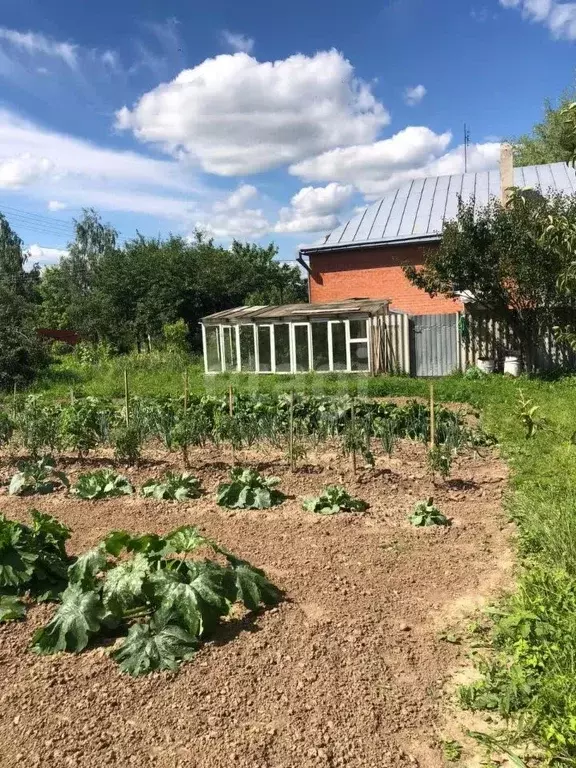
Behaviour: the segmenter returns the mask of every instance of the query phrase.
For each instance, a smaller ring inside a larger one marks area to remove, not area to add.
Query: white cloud
[[[298,54],[275,62],[260,62],[246,54],[222,55],[206,60],[194,68],[182,71],[172,82],[163,84],[142,96],[132,110],[124,106],[117,114],[117,128],[131,131],[142,141],[157,144],[167,152],[198,162],[205,171],[225,176],[261,172],[337,147],[373,141],[382,127],[389,122],[389,115],[381,103],[376,100],[368,84],[354,76],[353,66],[338,52],[333,50],[308,56]]]
[[[128,211],[188,222],[205,201],[213,199],[214,193],[201,184],[190,170],[173,161],[153,159],[139,153],[108,149],[75,137],[50,131],[24,119],[7,110],[0,109],[0,187],[25,187],[30,196],[46,201],[54,198],[74,208],[93,206],[106,210]]]
[[[304,187],[292,197],[289,207],[285,207],[280,210],[279,220],[275,227],[275,231],[281,233],[308,232],[315,232],[334,229],[338,224],[338,215],[349,202],[355,190],[353,186],[331,183],[324,187]]]
[[[386,179],[396,172],[425,165],[447,149],[452,137],[450,133],[437,134],[426,127],[411,126],[404,129],[389,138],[369,144],[362,144],[345,148],[335,149],[291,166],[289,172],[308,181],[335,181],[354,184],[363,192],[367,183]]]
[[[48,158],[35,156],[29,153],[23,153],[16,156],[4,159],[0,158],[0,188],[20,188],[52,174],[54,170],[54,165]]]
[[[37,244],[32,244],[27,249],[29,256],[29,262],[33,263],[37,263],[43,266],[57,264],[62,256],[68,255],[68,251],[60,249],[41,246]]]
[[[551,32],[553,37],[560,39],[576,40],[576,2],[559,2],[555,0],[499,0],[501,5],[506,8],[516,8],[522,12],[523,17],[530,21],[544,24]]]
[[[48,210],[53,211],[58,211],[66,209],[69,206],[65,203],[57,200],[50,200],[47,205]]]
[[[405,89],[404,94],[404,99],[405,103],[409,106],[415,106],[419,104],[427,93],[427,90],[424,85],[420,84],[413,87],[409,87]]]
[[[353,184],[370,199],[376,198],[406,181],[427,176],[447,175],[464,172],[464,155],[462,146],[448,150],[452,137],[450,133],[437,134],[425,127],[408,127],[390,138],[367,145],[360,145],[332,151],[291,166],[290,172],[308,181],[332,181]],[[470,145],[468,152],[468,171],[478,171],[497,167],[500,145],[497,141]]]
[[[0,39],[13,48],[22,50],[31,55],[40,54],[46,56],[58,58],[64,62],[72,69],[76,68],[78,61],[78,47],[74,44],[66,42],[59,42],[42,34],[30,31],[24,33],[3,27],[0,27]]]
[[[234,33],[224,29],[221,34],[223,42],[234,52],[240,52],[251,53],[254,47],[254,39],[240,33]]]
[[[216,238],[225,240],[235,238],[257,238],[270,231],[271,227],[261,208],[247,208],[246,204],[259,195],[257,190],[253,185],[242,184],[223,200],[216,201],[209,210],[201,215],[195,222],[196,227],[205,231]]]

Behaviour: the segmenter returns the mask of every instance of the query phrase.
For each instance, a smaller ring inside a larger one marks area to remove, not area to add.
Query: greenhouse
[[[231,371],[266,373],[343,372],[378,373],[384,369],[385,321],[388,305],[386,300],[350,299],[326,304],[295,304],[279,306],[245,306],[216,313],[202,319],[202,331],[205,371],[209,374]]]

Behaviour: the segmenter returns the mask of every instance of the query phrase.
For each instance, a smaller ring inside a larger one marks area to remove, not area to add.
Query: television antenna
[[[470,142],[470,132],[468,127],[466,123],[464,123],[464,172],[466,173],[468,170],[468,149]]]

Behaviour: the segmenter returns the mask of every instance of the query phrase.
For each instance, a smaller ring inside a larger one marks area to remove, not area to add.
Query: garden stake
[[[292,473],[295,469],[294,454],[294,390],[292,390],[290,399],[289,420],[289,451],[290,467]]]
[[[354,476],[356,476],[357,469],[356,458],[356,438],[355,415],[355,402],[352,398],[351,405],[351,421],[350,425],[352,437],[352,450],[351,454],[352,458],[352,467]]]
[[[74,389],[72,388],[70,388],[70,402],[71,406],[73,406],[75,402]]]
[[[124,378],[125,400],[125,406],[126,414],[125,412],[126,422],[126,426],[129,427],[129,423],[130,419],[129,414],[129,394],[128,375],[127,368],[124,371]]]
[[[13,405],[12,414],[14,419],[16,419],[16,409],[17,389],[17,384],[18,383],[14,382],[13,393]]]
[[[188,390],[189,388],[188,371],[187,367],[184,372],[184,422],[187,426],[188,404]],[[182,447],[183,461],[185,468],[188,468],[189,464],[188,450],[188,446],[186,438]]]
[[[434,401],[434,387],[432,383],[430,383],[430,406],[429,404],[430,412],[430,448],[433,449],[435,445],[435,424]]]
[[[234,409],[233,390],[232,383],[229,386],[229,415],[232,419],[234,413]],[[234,438],[231,443],[231,447],[233,464],[236,464],[236,459],[234,443]]]

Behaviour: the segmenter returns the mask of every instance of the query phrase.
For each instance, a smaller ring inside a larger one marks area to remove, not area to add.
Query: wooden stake
[[[229,416],[233,416],[234,409],[233,388],[231,383],[229,386]]]
[[[16,405],[17,397],[17,384],[18,383],[14,382],[13,391],[13,403],[12,414],[14,419],[16,418],[17,410],[17,403]]]
[[[291,391],[289,414],[289,450],[290,468],[293,473],[295,469],[294,454],[294,390]]]
[[[126,426],[129,427],[130,420],[129,407],[129,393],[128,376],[128,372],[125,367],[124,374],[124,378],[125,400],[125,410]]]
[[[355,423],[356,425],[355,414],[355,402],[352,398],[351,407],[351,421],[350,425],[352,438],[352,465],[353,473],[355,476],[357,471],[356,454],[356,430]]]
[[[73,406],[75,402],[74,388],[70,388],[70,404]]]
[[[434,401],[434,387],[433,383],[430,383],[430,398],[429,402],[430,416],[430,448],[433,449],[435,445],[435,424]]]
[[[184,420],[186,425],[188,410],[188,390],[189,388],[188,371],[187,367],[184,372]],[[189,464],[188,447],[187,441],[185,442],[182,447],[183,460],[185,468],[188,468]]]

